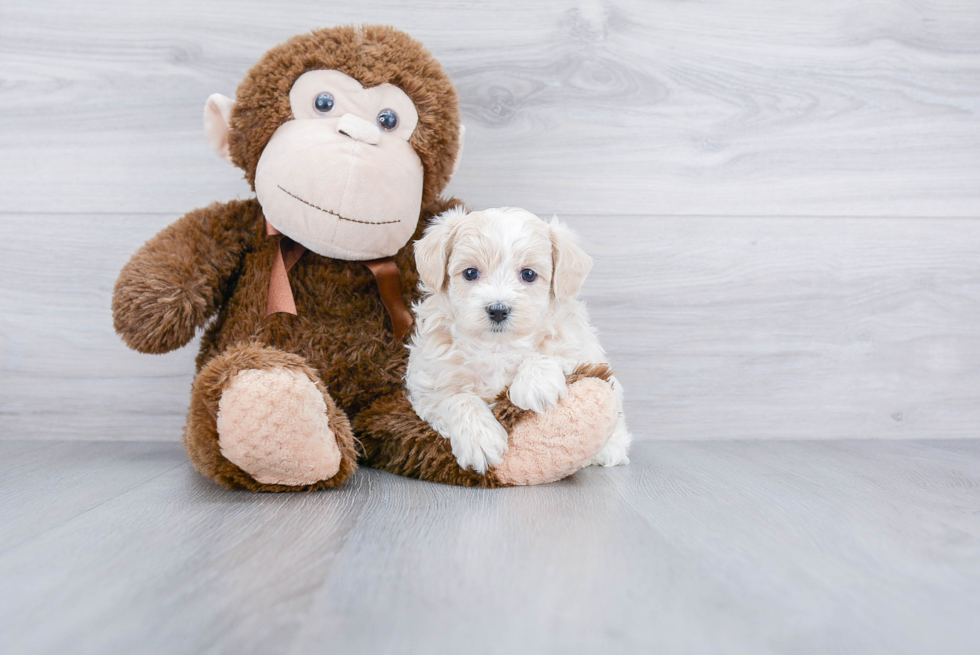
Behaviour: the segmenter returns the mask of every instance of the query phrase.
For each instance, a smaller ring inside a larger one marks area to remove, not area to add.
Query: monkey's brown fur
[[[256,199],[211,205],[190,213],[171,225],[134,254],[117,281],[113,302],[115,328],[130,347],[142,352],[163,353],[184,345],[217,312],[202,339],[184,442],[190,459],[202,474],[228,487],[267,491],[313,489],[341,485],[357,466],[354,439],[346,416],[355,417],[377,400],[390,398],[402,390],[407,350],[395,340],[372,273],[363,263],[322,257],[307,251],[289,272],[298,315],[280,313],[265,317],[270,272],[280,237],[266,236],[262,210]],[[226,381],[240,370],[278,367],[302,370],[327,391],[326,406],[343,408],[330,418],[341,449],[341,471],[327,482],[301,487],[261,484],[222,456],[217,446],[217,404]],[[416,298],[418,281],[411,242],[396,254],[406,305]],[[435,202],[424,210],[414,238],[419,238],[429,218],[459,203],[454,198]],[[402,406],[408,417],[391,416],[373,424],[377,431],[400,428],[405,421],[416,418],[409,405]],[[447,441],[431,431],[426,437],[441,444]],[[367,462],[385,469],[385,461]],[[466,476],[452,458],[452,466]]]
[[[201,473],[227,487],[261,491],[310,490],[341,485],[355,469],[358,453],[354,432],[364,439],[363,460],[371,466],[422,479],[469,486],[500,486],[493,474],[481,475],[459,468],[448,443],[415,415],[402,390],[408,350],[396,342],[373,275],[363,263],[329,258],[307,251],[288,273],[298,313],[265,315],[271,268],[281,237],[266,235],[263,212],[256,199],[211,205],[185,215],[138,250],[120,274],[113,297],[114,327],[130,347],[145,353],[164,353],[187,344],[198,329],[207,327],[202,339],[184,439],[190,459]],[[440,65],[418,42],[388,27],[339,27],[299,36],[269,51],[241,82],[230,121],[230,155],[254,186],[256,162],[276,128],[292,118],[288,95],[295,80],[307,70],[337,69],[370,86],[389,82],[403,89],[418,109],[419,123],[410,140],[424,167],[423,207],[415,235],[395,256],[401,274],[402,294],[407,306],[416,299],[418,282],[412,246],[432,216],[460,203],[454,199],[436,199],[449,179],[458,148],[459,118],[455,90]],[[219,398],[228,381],[241,370],[277,367],[301,371],[322,391],[341,454],[340,472],[328,480],[302,487],[260,483],[221,454],[216,426]],[[503,397],[495,410],[509,429],[521,414]]]

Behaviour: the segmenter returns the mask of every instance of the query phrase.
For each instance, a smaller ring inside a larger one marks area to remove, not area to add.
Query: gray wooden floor
[[[630,467],[584,471],[561,483],[532,488],[481,491],[427,484],[368,470],[359,471],[343,490],[309,495],[259,495],[223,491],[194,473],[176,443],[0,442],[0,628],[6,653],[361,653],[671,652],[676,653],[977,653],[980,639],[980,440],[951,441],[666,442],[638,444]]]

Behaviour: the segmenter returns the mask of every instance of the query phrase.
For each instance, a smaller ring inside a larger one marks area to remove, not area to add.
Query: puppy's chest
[[[464,366],[473,388],[472,391],[480,396],[485,400],[491,401],[512,382],[524,357],[521,353],[479,353],[467,357]]]

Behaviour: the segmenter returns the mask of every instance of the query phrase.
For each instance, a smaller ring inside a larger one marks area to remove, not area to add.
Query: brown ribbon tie
[[[394,334],[396,341],[401,342],[413,324],[413,317],[406,307],[402,298],[400,274],[393,257],[387,257],[364,262],[374,276],[384,305],[391,319]]]
[[[282,234],[266,220],[266,235],[271,236],[281,235],[270,277],[266,316],[276,313],[283,312],[296,315],[297,311],[288,276],[289,271],[308,249]],[[401,342],[413,324],[413,317],[402,300],[400,275],[393,256],[364,262],[375,278],[382,301],[391,319],[395,340]]]
[[[288,278],[288,272],[297,262],[307,249],[287,236],[282,235],[279,244],[271,271],[267,304],[266,316],[281,312],[297,315],[294,298]],[[270,236],[281,235],[279,231],[266,220],[266,234]]]

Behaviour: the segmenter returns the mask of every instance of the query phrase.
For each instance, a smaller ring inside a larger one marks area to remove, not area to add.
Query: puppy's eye
[[[530,269],[523,269],[521,272],[521,277],[523,281],[530,283],[534,281],[537,277],[537,273]]]
[[[334,109],[335,103],[335,99],[333,95],[327,92],[323,92],[316,96],[314,103],[315,110],[322,114],[328,114]]]
[[[398,116],[392,109],[384,109],[377,115],[377,123],[384,131],[392,131],[398,127]]]
[[[463,271],[463,278],[468,281],[473,281],[479,278],[479,271],[475,268],[468,268]]]

